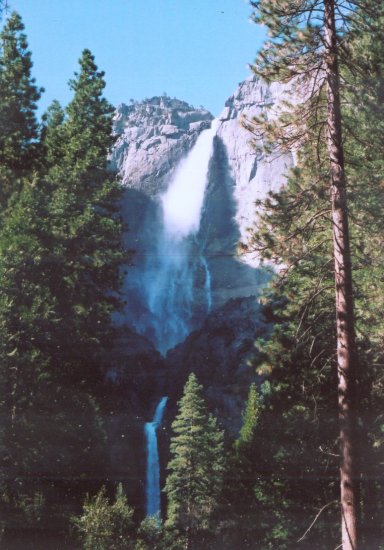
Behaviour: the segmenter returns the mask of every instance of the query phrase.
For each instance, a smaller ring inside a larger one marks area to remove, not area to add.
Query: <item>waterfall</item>
[[[207,304],[208,313],[209,311],[210,313],[212,306],[212,299],[211,280],[211,276],[207,260],[202,254],[201,258],[201,262],[204,268],[205,274],[205,282],[204,287]]]
[[[158,350],[163,354],[187,337],[192,328],[194,296],[194,263],[196,255],[194,236],[198,233],[207,182],[209,162],[213,152],[213,144],[218,122],[213,121],[211,128],[201,133],[192,149],[178,167],[166,191],[160,198],[162,218],[162,226],[157,236],[156,253],[149,258],[142,281],[142,287],[149,313],[146,326],[139,328],[153,340]],[[205,290],[210,292],[210,280],[208,267],[205,262],[206,277]],[[207,300],[207,312],[212,304]]]
[[[145,424],[145,430],[147,446],[147,461],[146,484],[146,508],[147,516],[153,516],[160,513],[161,508],[160,493],[160,470],[158,448],[157,435],[156,431],[161,422],[168,397],[162,397],[158,404],[152,421]]]
[[[163,214],[165,235],[175,243],[191,235],[196,234],[199,228],[201,211],[204,199],[208,168],[213,149],[213,141],[217,128],[217,121],[212,121],[211,128],[202,132],[198,138],[195,145],[187,156],[180,164],[166,192],[162,197]]]
[[[187,157],[181,162],[166,191],[160,198],[162,217],[162,226],[157,236],[156,253],[149,258],[142,280],[142,285],[150,315],[147,322],[149,326],[144,326],[144,332],[149,333],[154,341],[158,350],[163,353],[185,339],[191,329],[194,275],[193,259],[196,242],[194,238],[199,230],[201,213],[203,205],[207,180],[209,163],[213,150],[213,143],[217,125],[215,120],[211,128],[202,132]],[[146,506],[147,515],[152,516],[160,513],[160,474],[157,435],[157,429],[162,419],[168,397],[162,397],[157,406],[153,420],[145,425],[145,432],[147,445]],[[207,301],[207,312],[211,307],[211,284],[209,268],[206,260],[200,252],[200,261],[205,271],[205,279],[204,288]]]

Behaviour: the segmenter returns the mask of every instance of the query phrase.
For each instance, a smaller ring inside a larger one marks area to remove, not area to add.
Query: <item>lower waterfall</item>
[[[152,422],[145,423],[145,431],[147,446],[147,460],[146,483],[146,510],[147,516],[153,516],[160,513],[161,509],[160,486],[160,470],[157,435],[157,429],[161,422],[168,397],[162,397],[156,408]]]

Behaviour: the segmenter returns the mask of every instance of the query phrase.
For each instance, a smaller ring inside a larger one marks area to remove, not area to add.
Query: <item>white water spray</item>
[[[207,260],[202,254],[201,258],[201,262],[205,272],[205,285],[204,283],[205,294],[207,302],[207,308],[208,312],[210,312],[212,307],[212,297],[211,280],[211,276]]]
[[[161,422],[168,397],[162,397],[156,408],[152,422],[145,423],[145,430],[147,445],[147,461],[146,484],[146,508],[147,516],[153,516],[160,513],[161,508],[160,489],[160,471],[158,447],[157,436],[156,432]]]
[[[143,284],[150,315],[150,330],[151,336],[160,352],[164,354],[171,348],[186,338],[192,328],[193,307],[194,299],[194,259],[196,243],[193,239],[199,229],[201,216],[208,176],[209,163],[212,155],[217,125],[217,121],[213,121],[211,127],[200,134],[195,145],[188,155],[180,164],[167,190],[161,197],[163,231],[158,235],[157,254],[150,258]],[[209,269],[204,257],[203,264],[206,274],[205,290],[210,292],[207,298],[207,312],[211,306]]]
[[[195,145],[188,155],[180,164],[166,192],[162,197],[163,214],[165,234],[177,241],[198,232],[207,179],[208,166],[213,150],[213,139],[216,133],[218,121],[214,120],[211,124],[211,128],[202,132],[197,140]]]

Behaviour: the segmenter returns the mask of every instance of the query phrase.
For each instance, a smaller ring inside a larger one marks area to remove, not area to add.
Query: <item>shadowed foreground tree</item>
[[[271,38],[260,53],[253,68],[255,72],[269,81],[278,80],[291,83],[299,102],[289,107],[274,123],[261,118],[249,125],[256,134],[267,139],[267,147],[289,148],[302,146],[312,140],[315,149],[325,143],[324,154],[327,164],[331,210],[335,288],[336,331],[340,441],[340,467],[342,546],[344,550],[356,550],[358,546],[358,510],[359,504],[356,441],[357,414],[356,387],[357,365],[351,259],[343,143],[343,124],[341,116],[339,60],[345,57],[346,50],[344,42],[346,34],[357,21],[362,31],[367,29],[375,9],[371,1],[315,0],[261,0],[251,2],[256,9],[253,20],[267,25]]]
[[[96,400],[98,385],[103,379],[103,357],[114,341],[115,330],[111,322],[111,313],[118,308],[119,268],[123,255],[120,244],[121,228],[117,203],[120,196],[120,184],[107,169],[107,157],[112,140],[112,109],[103,96],[104,82],[103,73],[98,71],[91,52],[85,50],[80,60],[80,70],[71,84],[75,97],[64,112],[56,103],[50,111],[44,134],[45,166],[40,165],[39,173],[29,172],[23,177],[21,191],[10,198],[8,208],[4,210],[0,236],[0,322],[2,337],[0,341],[0,503],[6,543],[19,535],[20,527],[60,532],[66,528],[67,518],[63,508],[77,506],[86,491],[94,490],[105,470],[105,435]],[[43,522],[27,521],[26,504],[38,494],[47,503]],[[12,154],[23,156],[23,148]]]

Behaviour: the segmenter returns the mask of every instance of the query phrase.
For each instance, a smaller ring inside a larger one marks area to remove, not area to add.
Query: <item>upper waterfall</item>
[[[197,109],[176,99],[157,97],[117,109],[115,120],[115,131],[118,137],[111,164],[119,173],[127,187],[122,204],[123,219],[127,226],[124,238],[126,249],[134,251],[132,263],[127,267],[123,290],[127,302],[120,320],[149,339],[162,354],[182,341],[192,331],[201,327],[208,313],[232,298],[257,295],[271,275],[259,265],[258,258],[239,254],[238,242],[247,240],[248,231],[257,221],[255,200],[267,198],[269,192],[278,190],[285,181],[284,175],[293,162],[292,155],[260,156],[252,143],[252,136],[241,124],[243,117],[250,119],[263,113],[272,116],[276,106],[284,97],[284,89],[279,83],[268,84],[253,77],[243,82],[227,101],[218,122],[213,120],[212,115],[202,108]]]
[[[148,337],[162,354],[184,340],[192,330],[196,328],[196,279],[201,278],[199,299],[204,305],[199,314],[202,318],[211,310],[212,301],[209,265],[197,236],[199,230],[208,179],[210,160],[213,154],[217,120],[207,128],[206,120],[190,124],[200,124],[200,132],[194,144],[179,162],[166,183],[166,189],[153,201],[156,224],[150,234],[151,246],[139,260],[139,266],[132,274],[128,271],[125,283],[125,290],[129,296],[129,284],[135,288],[134,295],[140,297],[141,315],[131,315],[127,307],[128,318],[138,332]]]
[[[201,133],[189,155],[181,161],[167,190],[161,197],[163,211],[164,229],[167,234],[175,239],[179,240],[197,232],[199,227],[207,180],[208,164],[213,152],[213,139],[217,130],[218,121],[215,119],[211,124],[210,128]]]
[[[192,149],[176,170],[167,190],[161,197],[162,211],[162,228],[158,236],[156,253],[148,263],[144,290],[151,316],[148,320],[158,349],[163,353],[183,341],[192,329],[193,304],[194,300],[194,267],[190,260],[194,244],[193,239],[199,228],[207,180],[209,163],[213,150],[213,144],[216,131],[216,120],[210,128],[201,133]],[[210,295],[206,301],[208,311],[210,307]],[[204,270],[209,270],[205,261]]]

